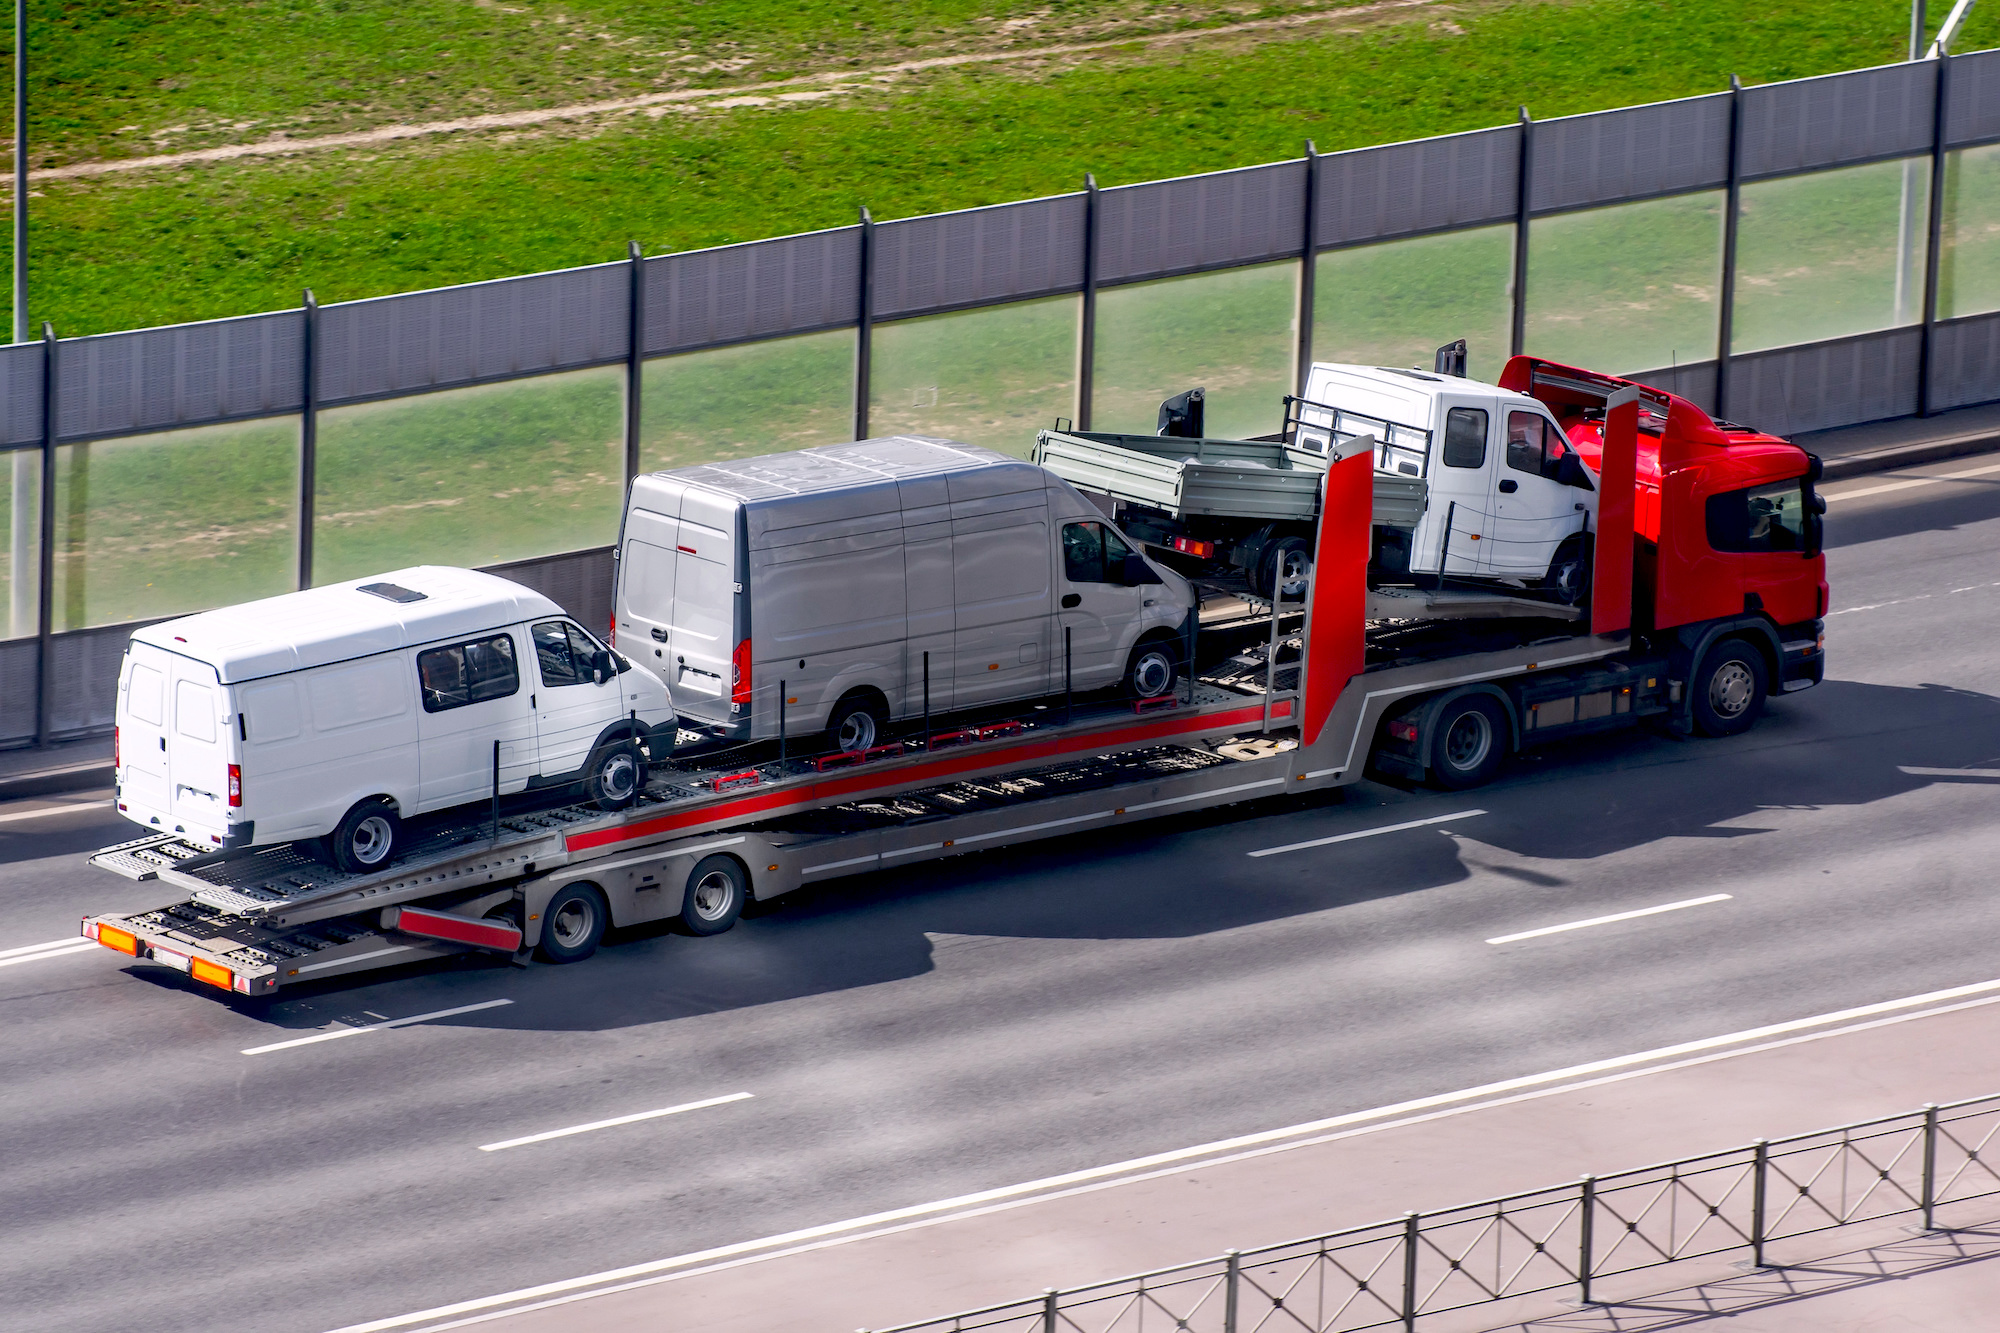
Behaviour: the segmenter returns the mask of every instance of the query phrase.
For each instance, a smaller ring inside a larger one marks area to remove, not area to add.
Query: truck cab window
[[[1805,506],[1802,479],[1785,481],[1711,495],[1704,504],[1709,547],[1720,552],[1796,552],[1804,549]]]
[[[1506,462],[1509,469],[1538,476],[1545,475],[1546,420],[1539,414],[1529,411],[1511,411],[1508,417],[1508,434]]]
[[[1482,409],[1456,407],[1448,410],[1443,451],[1444,466],[1459,468],[1478,468],[1484,465],[1488,427],[1488,414]]]
[[[542,684],[546,687],[557,687],[588,683],[591,679],[588,664],[589,648],[578,653],[572,645],[570,631],[563,621],[537,623],[531,631]]]
[[[1103,525],[1093,522],[1065,524],[1062,530],[1062,545],[1066,579],[1073,583],[1100,583],[1105,581],[1105,534]]]
[[[427,712],[437,712],[516,694],[520,686],[512,637],[504,634],[480,640],[425,651],[417,655],[423,706]]]

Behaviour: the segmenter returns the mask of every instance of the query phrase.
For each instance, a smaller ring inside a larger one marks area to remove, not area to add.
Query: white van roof
[[[1023,466],[1023,460],[986,448],[933,437],[900,435],[680,468],[650,475],[717,493],[740,502],[816,494],[885,481],[963,472],[1002,465]]]
[[[141,628],[132,640],[210,664],[227,684],[319,666],[483,631],[538,617],[566,614],[553,601],[528,587],[491,574],[459,568],[425,565],[205,612]]]

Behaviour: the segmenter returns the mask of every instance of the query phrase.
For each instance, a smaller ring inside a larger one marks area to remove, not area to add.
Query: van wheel
[[[595,754],[589,764],[585,784],[587,797],[605,812],[627,809],[635,803],[647,777],[647,765],[636,745],[629,741],[619,741],[606,746]]]
[[[1132,650],[1125,673],[1124,687],[1127,694],[1134,699],[1157,698],[1171,693],[1178,683],[1177,642],[1172,640],[1152,639],[1141,642]]]
[[[1484,785],[1497,776],[1504,760],[1509,731],[1508,720],[1499,705],[1490,697],[1476,694],[1465,696],[1446,705],[1437,713],[1431,756],[1431,775],[1436,785],[1449,790],[1462,790]]]
[[[887,720],[886,711],[871,692],[857,691],[845,696],[837,703],[830,716],[827,731],[829,742],[838,751],[856,753],[876,746],[884,734]]]
[[[702,936],[716,935],[730,929],[741,916],[748,898],[747,878],[741,864],[731,856],[719,854],[703,858],[691,871],[687,881],[681,913],[682,924],[691,934]]]
[[[1691,684],[1694,723],[1705,736],[1716,737],[1735,735],[1750,728],[1762,711],[1767,695],[1767,669],[1762,653],[1742,638],[1727,638],[1709,648]]]
[[[592,955],[599,946],[607,924],[608,912],[604,899],[595,887],[586,883],[568,885],[555,894],[544,909],[541,936],[536,952],[544,961],[559,964],[580,961]]]
[[[334,831],[321,840],[327,856],[338,868],[351,873],[363,873],[381,868],[392,861],[400,835],[400,820],[392,806],[378,798],[358,803],[343,818]]]
[[[1310,543],[1302,536],[1293,535],[1279,538],[1267,544],[1256,561],[1254,592],[1269,600],[1295,601],[1303,599],[1310,581],[1312,565]]]
[[[1540,587],[1551,599],[1564,606],[1574,607],[1582,603],[1587,596],[1590,575],[1591,547],[1589,537],[1571,538],[1561,546],[1540,583]]]

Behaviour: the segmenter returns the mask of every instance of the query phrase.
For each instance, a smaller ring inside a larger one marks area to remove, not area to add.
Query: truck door
[[[1135,639],[1146,598],[1156,590],[1153,585],[1129,586],[1122,581],[1126,561],[1134,552],[1109,525],[1094,520],[1062,523],[1059,620],[1069,639],[1071,683],[1079,692],[1115,684],[1123,675],[1128,642]],[[1054,644],[1055,686],[1061,685],[1063,643]]]
[[[583,766],[599,733],[620,715],[621,687],[615,673],[599,684],[593,675],[592,660],[600,646],[579,627],[562,619],[533,623],[530,634],[534,649],[537,686],[532,692],[535,708],[540,775],[550,776],[571,773]]]
[[[1446,574],[1469,575],[1485,572],[1485,532],[1498,450],[1491,447],[1492,422],[1487,409],[1467,406],[1446,406],[1443,415],[1443,438],[1429,472],[1425,511],[1412,537],[1412,573],[1439,573],[1441,552]]]
[[[1589,492],[1574,489],[1555,478],[1568,445],[1559,428],[1541,412],[1514,407],[1507,411],[1507,436],[1503,466],[1496,474],[1490,529],[1481,543],[1486,572],[1499,577],[1537,579],[1545,575],[1561,542],[1584,529]]]
[[[171,654],[167,698],[170,710],[168,748],[171,819],[178,825],[211,830],[222,830],[227,818],[228,758],[222,692],[213,667]]]

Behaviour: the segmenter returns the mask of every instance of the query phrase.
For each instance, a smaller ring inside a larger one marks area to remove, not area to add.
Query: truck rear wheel
[[[1312,564],[1310,542],[1301,535],[1282,536],[1267,544],[1259,555],[1254,573],[1253,591],[1270,600],[1296,601],[1304,598],[1310,579]]]
[[[1714,737],[1733,735],[1749,729],[1760,714],[1766,699],[1768,674],[1763,654],[1742,638],[1726,638],[1710,647],[1690,684],[1694,722],[1703,735]]]
[[[682,923],[691,934],[702,936],[719,934],[731,928],[740,917],[748,899],[747,877],[741,864],[732,856],[717,854],[701,859],[689,874],[681,914]]]
[[[544,909],[541,936],[536,952],[546,962],[558,964],[580,961],[592,955],[599,946],[608,920],[608,909],[602,896],[594,886],[581,883],[566,886],[555,894]]]
[[[1509,730],[1508,720],[1500,706],[1490,697],[1474,694],[1447,703],[1437,714],[1430,758],[1432,779],[1439,786],[1453,791],[1482,786],[1497,776],[1504,760]]]

